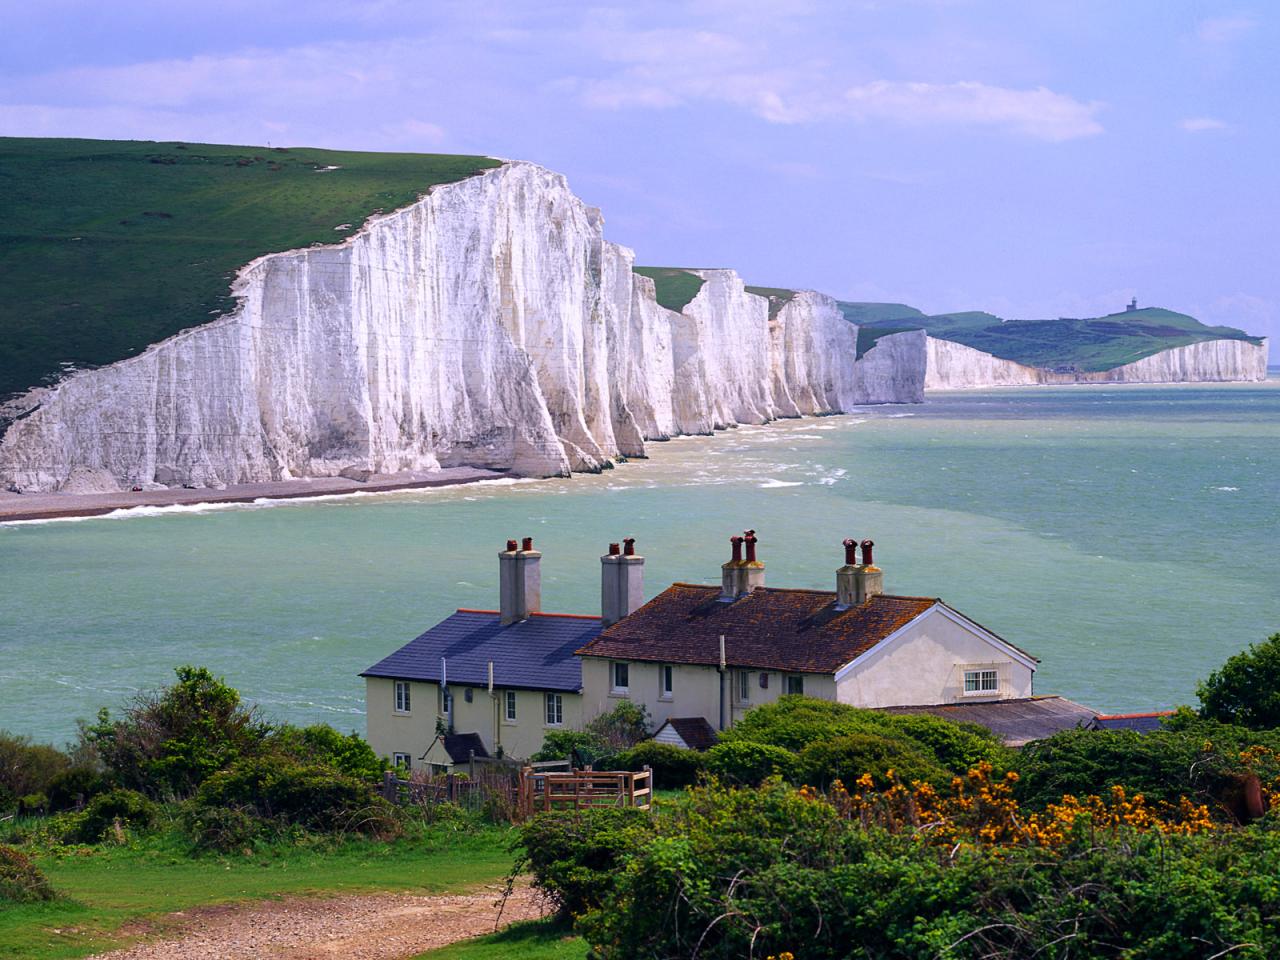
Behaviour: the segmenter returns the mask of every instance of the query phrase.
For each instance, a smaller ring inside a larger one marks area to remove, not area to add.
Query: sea
[[[543,610],[594,614],[600,608],[599,558],[610,542],[635,536],[649,596],[675,581],[716,583],[733,534],[756,529],[769,585],[833,589],[844,538],[873,539],[888,592],[938,597],[1041,659],[1035,692],[1060,694],[1105,712],[1148,711],[1195,702],[1196,683],[1232,654],[1280,629],[1280,378],[1262,384],[1021,388],[933,394],[921,405],[869,407],[834,417],[784,421],[650,445],[651,454],[602,473],[548,481],[503,480],[431,490],[199,507],[139,508],[106,517],[0,525],[0,728],[58,744],[73,738],[77,723],[170,680],[177,665],[207,665],[272,719],[364,731],[361,671],[457,608],[497,606],[497,555],[508,538],[533,537],[543,556]]]

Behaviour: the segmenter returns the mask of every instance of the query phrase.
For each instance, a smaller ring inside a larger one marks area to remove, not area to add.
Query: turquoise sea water
[[[277,718],[363,730],[363,684],[356,674],[455,608],[496,606],[497,552],[508,537],[533,536],[544,553],[544,610],[594,613],[599,605],[598,557],[609,541],[635,535],[645,557],[648,594],[675,580],[717,582],[731,533],[756,527],[770,585],[832,587],[844,536],[873,537],[890,592],[937,595],[1043,659],[1035,687],[1111,711],[1159,708],[1193,700],[1194,682],[1231,653],[1280,629],[1280,381],[1261,385],[1019,389],[935,395],[923,406],[870,408],[850,416],[794,421],[653,445],[653,457],[595,476],[278,504],[156,510],[126,517],[0,526],[0,727],[60,742],[73,734],[76,719],[168,679],[179,663],[208,664]]]

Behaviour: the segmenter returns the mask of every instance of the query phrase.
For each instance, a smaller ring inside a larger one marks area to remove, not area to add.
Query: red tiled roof
[[[577,651],[579,655],[633,660],[706,665],[719,664],[719,636],[725,635],[726,659],[730,666],[796,672],[833,673],[938,603],[934,598],[879,595],[859,606],[840,611],[835,608],[835,594],[829,591],[761,588],[730,603],[720,601],[718,586],[676,583]]]
[[[705,751],[716,745],[718,741],[718,734],[708,721],[703,717],[679,718],[673,717],[666,720],[659,730],[664,726],[669,726],[673,728],[683,742],[691,749],[699,751]]]

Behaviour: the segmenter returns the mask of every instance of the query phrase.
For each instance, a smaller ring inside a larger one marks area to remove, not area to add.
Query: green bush
[[[828,740],[812,743],[800,753],[799,770],[805,782],[825,789],[838,779],[851,789],[862,774],[870,774],[877,786],[882,788],[891,785],[890,770],[901,783],[909,784],[916,780],[936,785],[947,783],[952,775],[931,756],[924,753],[909,741],[872,733],[865,732],[848,734]]]
[[[188,824],[212,824],[217,831],[227,827],[210,812],[215,809],[239,810],[252,817],[282,825],[296,825],[311,831],[326,833],[353,832],[388,837],[397,835],[400,825],[395,808],[375,792],[369,783],[337,773],[328,766],[299,763],[279,758],[256,758],[241,761],[205,780],[190,803]],[[206,842],[210,839],[197,832],[196,842]]]
[[[242,809],[216,806],[205,806],[189,802],[184,813],[183,824],[186,831],[198,849],[215,851],[224,853],[244,850],[250,847],[254,841],[268,831],[263,821]]]
[[[50,783],[47,792],[50,811],[75,810],[111,787],[101,772],[86,766],[75,766],[56,775]]]
[[[709,773],[729,783],[748,785],[758,784],[775,775],[790,781],[797,779],[799,772],[799,762],[797,756],[789,750],[769,744],[749,742],[730,742],[718,744],[705,753],[705,765]]]
[[[114,779],[121,785],[156,797],[189,796],[205,779],[240,759],[262,754],[270,730],[253,709],[243,705],[238,692],[204,668],[185,666],[176,669],[176,684],[135,698],[119,720],[113,720],[106,709],[100,710],[96,724],[82,728],[82,741],[98,756]]]
[[[543,892],[563,915],[578,916],[607,902],[624,860],[652,838],[653,820],[647,812],[631,808],[600,808],[538,814],[521,828],[518,843],[524,853],[513,868],[513,876],[527,871],[533,873],[533,886]]]
[[[115,789],[94,797],[80,814],[72,815],[73,819],[69,821],[75,825],[74,829],[66,839],[76,842],[93,843],[101,841],[118,822],[122,828],[144,829],[153,825],[157,819],[158,809],[156,804],[140,793],[126,789]]]
[[[1197,694],[1202,704],[1200,712],[1204,718],[1255,729],[1280,729],[1280,633],[1276,633],[1262,643],[1250,646],[1248,650],[1230,657],[1223,666],[1198,685]]]
[[[674,745],[649,740],[641,743],[617,755],[615,765],[618,769],[638,771],[647,766],[652,770],[655,788],[665,789],[685,787],[694,783],[705,766],[705,756],[698,751],[680,748]]]
[[[606,751],[614,753],[631,748],[649,737],[650,718],[645,707],[630,700],[623,699],[612,710],[596,717],[587,724],[586,730]]]
[[[385,765],[365,740],[356,733],[343,734],[325,723],[302,728],[284,725],[274,731],[269,744],[270,748],[299,762],[329,765],[344,775],[373,782],[381,781]]]
[[[722,743],[755,742],[781,747],[798,753],[811,744],[850,734],[873,734],[911,741],[922,754],[932,758],[953,773],[963,773],[980,762],[990,762],[1000,770],[1009,764],[1010,753],[993,732],[974,724],[958,723],[929,715],[899,715],[789,694],[772,703],[756,707],[720,737]]]
[[[560,760],[575,760],[575,754],[583,763],[592,765],[599,769],[604,769],[612,764],[616,752],[603,744],[598,737],[585,731],[560,730],[547,733],[540,749],[530,759],[534,762]]]
[[[53,780],[71,766],[71,759],[64,753],[49,745],[33,743],[30,738],[0,731],[0,811],[13,806],[19,799],[36,794],[47,794]]]
[[[0,845],[0,903],[29,903],[53,900],[56,894],[45,876],[25,854],[10,846]]]
[[[611,877],[600,878],[609,895],[577,923],[598,960],[697,956],[706,960],[777,956],[786,950],[805,960],[844,960],[851,955],[884,960],[1020,960],[1032,957],[1096,960],[1164,960],[1168,958],[1244,957],[1260,960],[1280,955],[1280,831],[1255,827],[1190,836],[1131,835],[1113,841],[1084,835],[1077,844],[1057,851],[1020,847],[935,847],[907,834],[894,835],[840,818],[830,804],[808,798],[775,781],[753,790],[728,790],[717,784],[697,787],[655,823],[655,836],[630,847]]]

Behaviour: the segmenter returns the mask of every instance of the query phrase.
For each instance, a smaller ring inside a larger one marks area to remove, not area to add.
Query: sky
[[[636,249],[641,264],[734,267],[752,284],[817,289],[842,299],[903,301],[931,313],[980,308],[1007,317],[1086,316],[1118,311],[1130,297],[1272,337],[1272,363],[1280,363],[1280,286],[1275,225],[1280,223],[1280,4],[1154,0],[908,0],[829,3],[800,0],[687,0],[679,3],[429,2],[410,0],[277,0],[0,1],[0,135],[150,139],[398,151],[474,153],[531,160],[566,174],[575,192],[604,211],[607,237]]]

